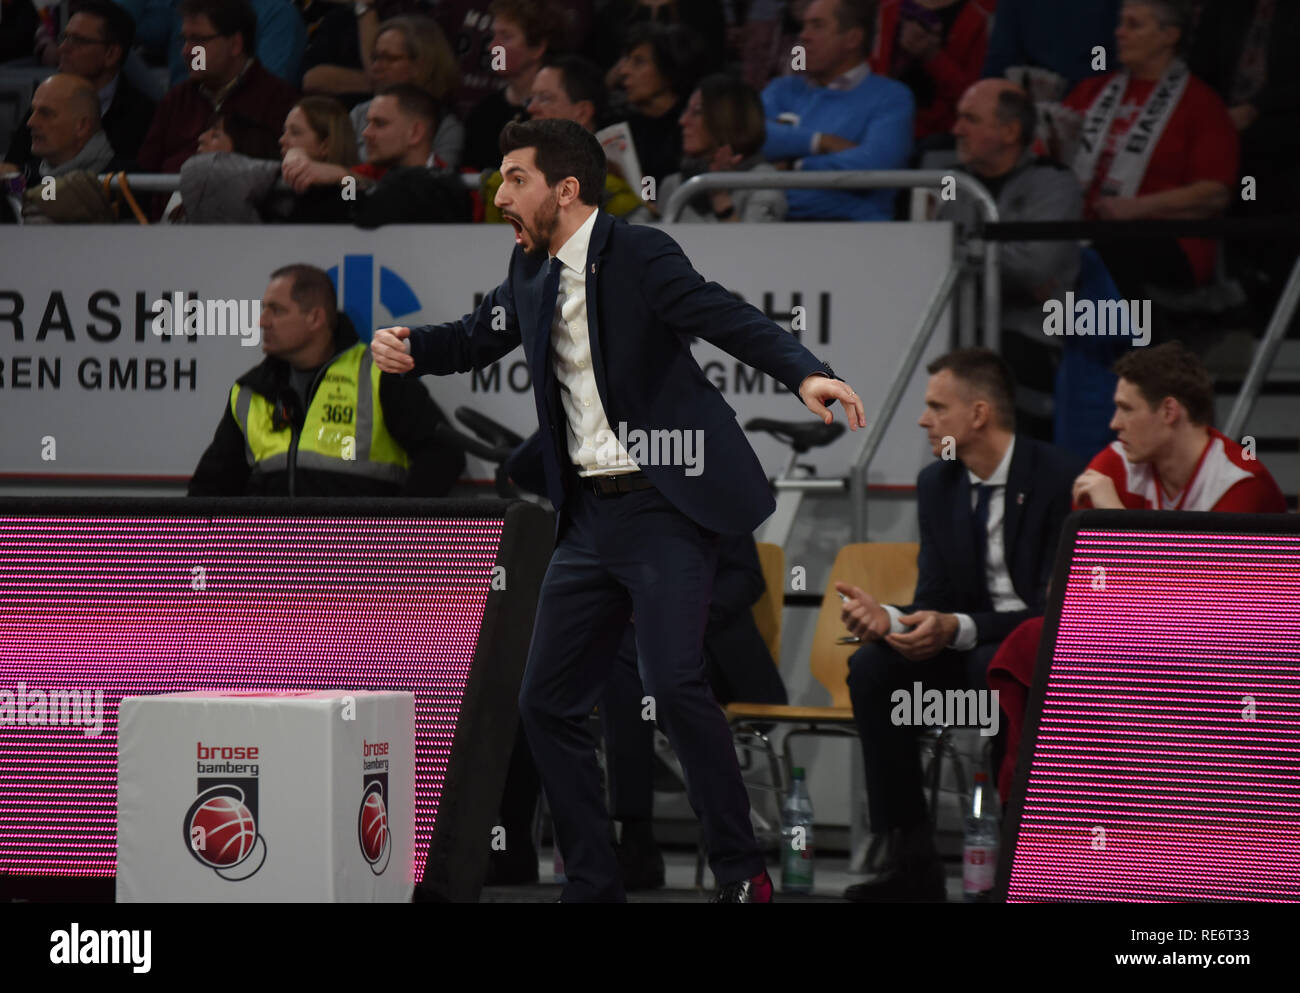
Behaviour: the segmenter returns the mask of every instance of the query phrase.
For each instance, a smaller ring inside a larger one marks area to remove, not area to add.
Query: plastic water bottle
[[[986,773],[978,772],[975,777],[971,808],[965,819],[963,871],[963,893],[965,902],[990,902],[993,896],[999,844],[999,830],[997,817],[993,807],[993,795],[988,783]]]
[[[793,781],[782,808],[782,893],[811,893],[813,888],[814,872],[813,808],[805,783],[805,775],[803,767],[795,767],[793,771]]]

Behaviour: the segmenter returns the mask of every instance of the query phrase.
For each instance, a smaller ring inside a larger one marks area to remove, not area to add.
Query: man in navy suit
[[[532,373],[547,491],[557,514],[557,545],[542,587],[520,699],[521,715],[553,812],[568,881],[561,898],[564,902],[625,900],[587,720],[603,691],[629,618],[635,613],[638,654],[656,714],[689,778],[688,796],[705,829],[720,902],[770,902],[772,886],[749,820],[749,804],[725,719],[710,692],[701,653],[720,535],[749,533],[775,509],[765,476],[731,409],[691,356],[689,340],[702,337],[778,380],[827,423],[833,418],[825,404],[840,400],[852,429],[865,425],[860,399],[791,334],[694,271],[676,243],[661,230],[618,222],[597,208],[605,179],[605,155],[593,135],[569,120],[539,120],[507,125],[500,138],[502,182],[494,201],[514,229],[516,246],[504,282],[485,296],[476,312],[442,325],[376,330],[372,348],[381,370],[405,374],[452,374],[486,366],[522,344]]]
[[[920,540],[915,601],[907,607],[883,606],[862,590],[838,582],[845,623],[865,644],[851,657],[848,681],[864,758],[872,831],[888,840],[886,864],[878,879],[848,887],[844,897],[859,902],[945,899],[944,874],[935,848],[923,793],[913,705],[898,706],[917,690],[988,689],[985,671],[1001,640],[1023,620],[1042,613],[1062,523],[1070,508],[1072,482],[1082,469],[1078,457],[1015,432],[1013,380],[1004,360],[985,348],[957,350],[930,363],[922,426],[939,461],[927,466],[918,476],[917,493]]]

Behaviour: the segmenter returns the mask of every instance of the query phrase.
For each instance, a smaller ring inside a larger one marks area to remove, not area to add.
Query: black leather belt
[[[652,488],[654,486],[643,471],[609,475],[598,475],[579,477],[583,487],[602,497],[619,495],[624,493]]]

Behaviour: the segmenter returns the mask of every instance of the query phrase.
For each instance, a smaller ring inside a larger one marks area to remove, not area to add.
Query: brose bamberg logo
[[[391,860],[391,835],[387,821],[389,766],[389,742],[368,742],[363,739],[363,783],[361,803],[358,818],[358,839],[362,855],[375,875],[382,875]]]
[[[257,830],[260,759],[258,746],[210,746],[197,742],[197,796],[186,813],[183,826],[185,842],[193,857],[225,880],[238,881],[249,878],[261,868],[266,859],[266,844]]]

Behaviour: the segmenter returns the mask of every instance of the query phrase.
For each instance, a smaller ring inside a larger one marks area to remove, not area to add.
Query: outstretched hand
[[[402,374],[414,368],[414,359],[410,356],[409,343],[410,328],[406,327],[391,327],[375,330],[372,340],[371,349],[376,365],[384,372]]]
[[[838,399],[843,403],[849,428],[855,430],[865,426],[865,416],[861,400],[848,384],[843,381],[820,375],[813,375],[806,378],[799,387],[799,396],[806,406],[826,424],[831,424],[834,419],[833,415],[825,405],[827,400]]]

